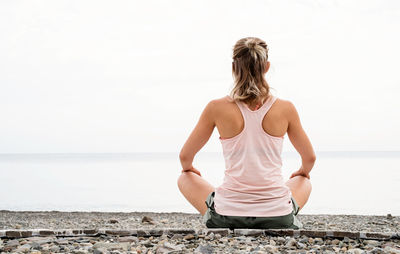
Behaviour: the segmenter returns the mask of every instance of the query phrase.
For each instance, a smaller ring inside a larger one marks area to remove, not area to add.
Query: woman
[[[207,227],[233,228],[286,228],[299,229],[303,226],[296,216],[299,210],[303,208],[309,197],[311,191],[310,172],[316,159],[313,148],[300,122],[298,114],[294,106],[291,102],[273,96],[270,92],[269,86],[264,77],[270,66],[267,44],[263,40],[253,37],[248,37],[238,40],[233,49],[233,57],[232,70],[234,78],[234,86],[229,96],[210,101],[204,109],[196,126],[185,143],[180,153],[180,160],[183,168],[178,180],[178,187],[186,199],[200,212]],[[226,165],[224,181],[219,187],[215,188],[201,177],[201,173],[192,164],[195,155],[207,142],[213,131],[215,126],[218,130]],[[298,170],[294,172],[285,183],[283,179],[281,169],[282,164],[281,157],[283,139],[286,132],[291,142],[302,158],[302,164]]]

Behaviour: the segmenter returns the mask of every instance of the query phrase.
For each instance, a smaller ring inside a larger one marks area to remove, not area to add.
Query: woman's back
[[[242,114],[237,104],[228,95],[220,99],[214,100],[214,105],[215,123],[220,136],[223,139],[234,137],[240,133],[244,126]],[[277,98],[265,116],[262,122],[262,126],[266,134],[277,137],[282,137],[286,134],[288,127],[288,115],[290,114],[291,106],[290,102]],[[256,110],[252,108],[246,105],[249,110]]]
[[[283,136],[286,132],[288,124],[284,113],[285,109],[285,102],[278,99],[274,96],[270,95],[261,107],[253,110],[243,102],[231,100],[228,96],[216,101],[214,108],[215,112],[216,126],[220,134],[220,139],[223,149],[226,167],[224,181],[215,191],[215,209],[220,215],[241,216],[255,216],[259,217],[278,216],[289,214],[292,210],[290,189],[286,186],[281,173],[281,154],[283,142]]]

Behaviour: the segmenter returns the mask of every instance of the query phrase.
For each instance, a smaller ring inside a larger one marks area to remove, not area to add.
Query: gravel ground
[[[78,253],[82,254],[89,253],[148,253],[243,253],[400,253],[400,240],[382,241],[355,239],[327,239],[307,237],[246,236],[222,236],[218,234],[210,233],[209,235],[193,234],[182,235],[178,234],[165,234],[159,237],[143,237],[127,236],[123,237],[106,235],[95,237],[34,237],[15,239],[0,239],[0,252],[29,253]],[[205,229],[199,214],[176,213],[157,213],[143,212],[121,213],[85,212],[22,212],[0,211],[0,229],[31,229],[44,228],[48,229],[103,228],[121,229],[146,228],[182,228]],[[364,231],[373,232],[400,232],[400,216],[366,216],[344,215],[301,215],[297,216],[303,224],[305,229],[316,230]],[[148,222],[142,222],[145,216]]]
[[[84,228],[88,229],[99,228],[110,228],[114,229],[125,228],[188,228],[199,229],[206,228],[202,222],[202,218],[200,214],[181,213],[164,213],[142,212],[120,213],[96,212],[26,212],[0,211],[0,229],[33,229],[37,228],[56,229],[63,229]],[[298,218],[304,224],[304,229],[317,230],[363,231],[372,232],[400,232],[400,216],[372,216],[350,215],[308,215],[298,214]],[[152,223],[142,223],[142,218],[145,216],[152,218]]]

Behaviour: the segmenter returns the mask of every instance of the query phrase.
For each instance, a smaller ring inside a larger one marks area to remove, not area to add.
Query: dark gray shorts
[[[208,208],[206,212],[203,217],[203,221],[208,228],[229,228],[233,230],[235,228],[244,228],[267,229],[283,229],[287,228],[292,229],[298,229],[303,228],[303,226],[296,216],[299,211],[299,207],[294,198],[291,197],[293,208],[292,212],[289,214],[281,216],[265,217],[258,217],[236,216],[231,216],[221,215],[216,212],[214,208],[214,200],[215,192],[211,192],[208,196],[205,202]]]

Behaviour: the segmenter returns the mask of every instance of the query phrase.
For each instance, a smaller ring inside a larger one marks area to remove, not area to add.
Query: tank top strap
[[[247,111],[245,110],[249,110],[245,108],[246,106],[243,102],[236,100],[235,101],[235,102],[241,112],[242,115],[245,121],[247,118]]]
[[[255,117],[257,118],[261,118],[261,120],[264,116],[269,110],[274,102],[276,101],[277,97],[270,95],[270,96],[267,101],[265,101],[263,105],[259,108],[256,110],[250,110],[247,105],[243,102],[236,100],[235,101],[235,102],[240,110],[245,120],[249,119],[248,118],[247,116],[252,116],[251,118]]]
[[[275,101],[276,101],[277,97],[272,95],[271,94],[269,99],[268,97],[268,100],[261,106],[257,112],[258,113],[262,116],[260,117],[264,117],[264,116],[269,110],[272,106]]]

